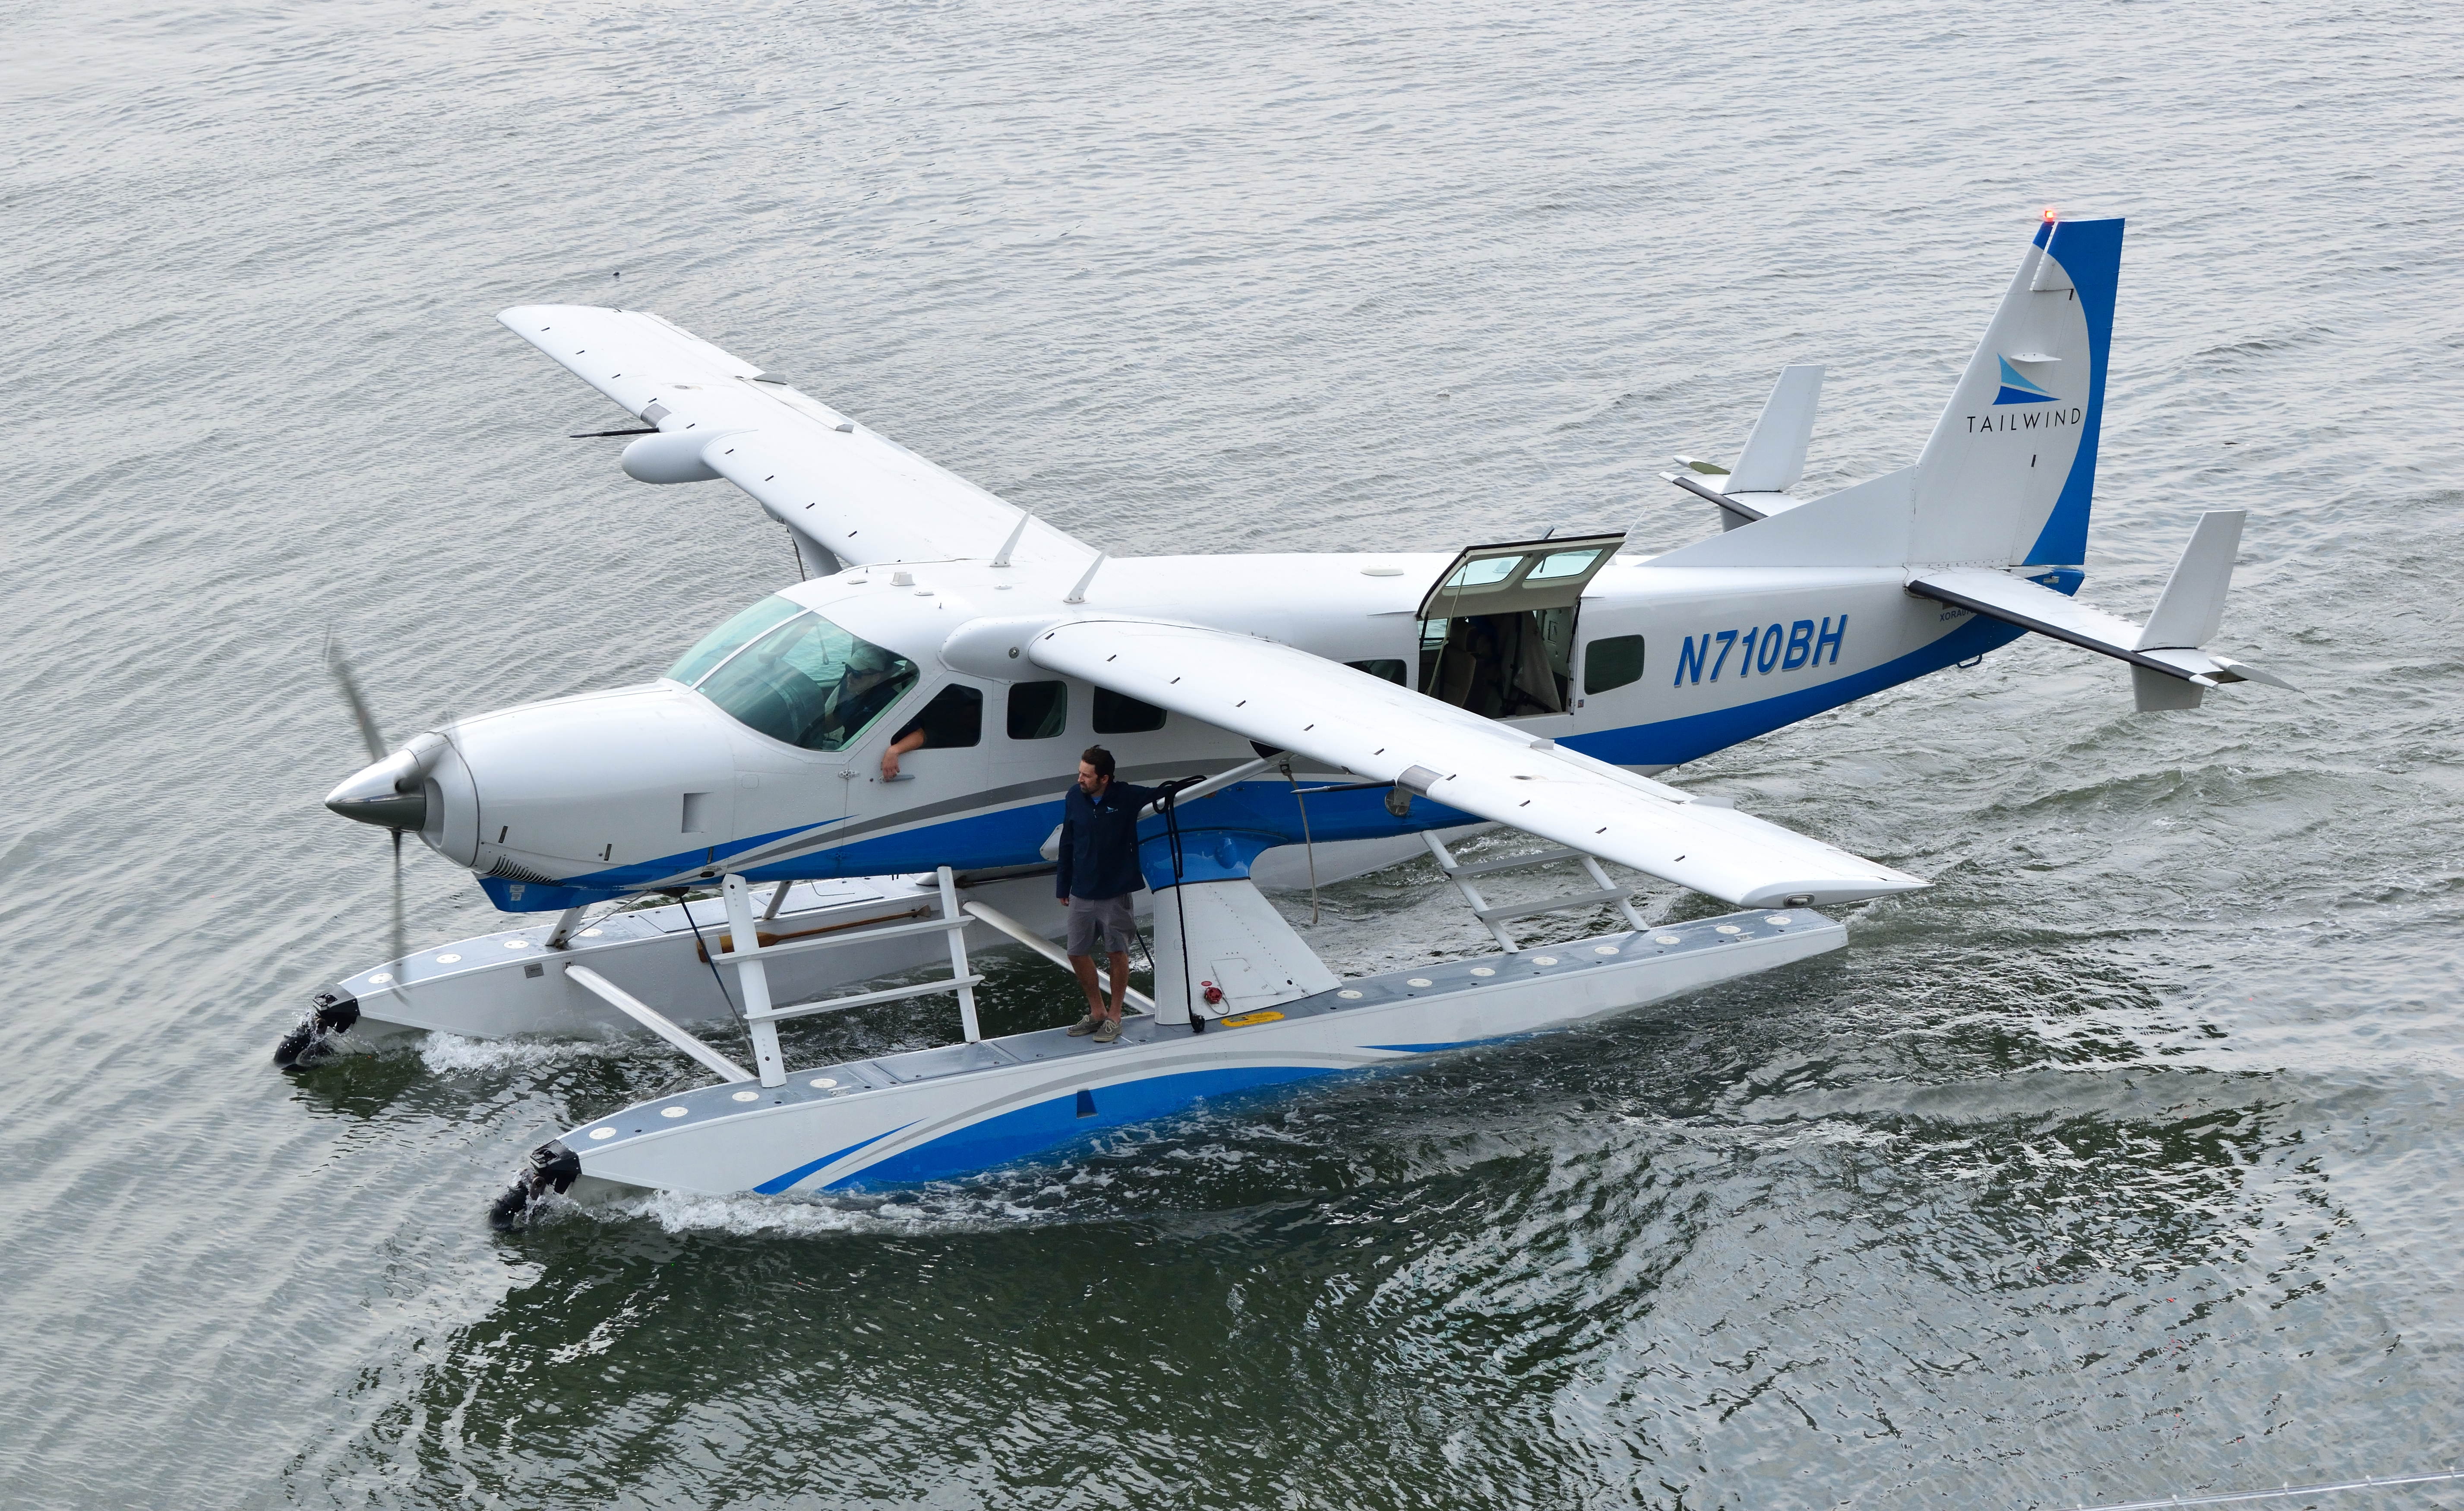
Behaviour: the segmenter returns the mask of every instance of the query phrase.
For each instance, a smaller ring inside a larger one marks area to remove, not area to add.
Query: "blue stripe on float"
[[[895,1154],[827,1185],[833,1191],[912,1184],[975,1173],[1045,1153],[1107,1128],[1153,1120],[1186,1108],[1204,1098],[1231,1095],[1334,1073],[1325,1066],[1277,1065],[1183,1072],[1104,1086],[1098,1112],[1081,1117],[1079,1092],[1075,1090],[978,1122]]]
[[[911,1122],[840,1150],[785,1172],[755,1187],[756,1192],[766,1194],[781,1193],[805,1177],[857,1150],[914,1125]]]
[[[1409,1053],[1431,1053],[1502,1041],[1495,1038],[1470,1040],[1424,1043],[1375,1044],[1361,1046],[1368,1049]]]

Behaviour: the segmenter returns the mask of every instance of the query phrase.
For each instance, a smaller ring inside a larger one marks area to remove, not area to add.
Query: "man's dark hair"
[[[1109,780],[1114,777],[1115,761],[1113,756],[1101,745],[1088,747],[1082,754],[1081,760],[1093,767],[1100,777]]]

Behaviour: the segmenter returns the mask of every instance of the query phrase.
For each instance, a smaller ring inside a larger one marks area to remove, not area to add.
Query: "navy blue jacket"
[[[1093,899],[1111,898],[1133,892],[1144,885],[1137,856],[1137,811],[1156,798],[1159,789],[1133,785],[1115,779],[1107,786],[1100,800],[1092,799],[1073,782],[1065,799],[1065,816],[1059,843],[1056,896],[1065,899],[1073,895]]]

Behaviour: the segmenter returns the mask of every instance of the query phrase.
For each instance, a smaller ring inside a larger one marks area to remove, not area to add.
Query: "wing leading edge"
[[[745,361],[649,312],[596,307],[541,305],[507,309],[499,321],[661,434],[628,449],[628,465],[644,446],[654,444],[658,455],[636,475],[661,482],[724,477],[754,496],[770,515],[851,565],[992,556],[1019,526],[1021,511]],[[1083,564],[1094,552],[1064,532],[1032,520],[1013,551],[1014,560]]]
[[[1110,618],[1076,621],[1037,630],[1027,651],[1034,664],[1375,780],[1394,780],[1444,804],[1746,907],[1822,905],[1906,891],[1928,883],[1729,808],[1691,799],[1680,791],[1290,646],[1221,630],[1147,620]]]

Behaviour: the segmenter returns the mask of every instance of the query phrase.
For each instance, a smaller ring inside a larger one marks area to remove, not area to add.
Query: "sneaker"
[[[1107,1020],[1099,1018],[1090,1013],[1067,1028],[1067,1034],[1071,1037],[1084,1037],[1097,1032],[1101,1024]]]
[[[1122,1025],[1119,1019],[1107,1018],[1093,1031],[1093,1041],[1102,1044],[1111,1044],[1121,1037]]]

